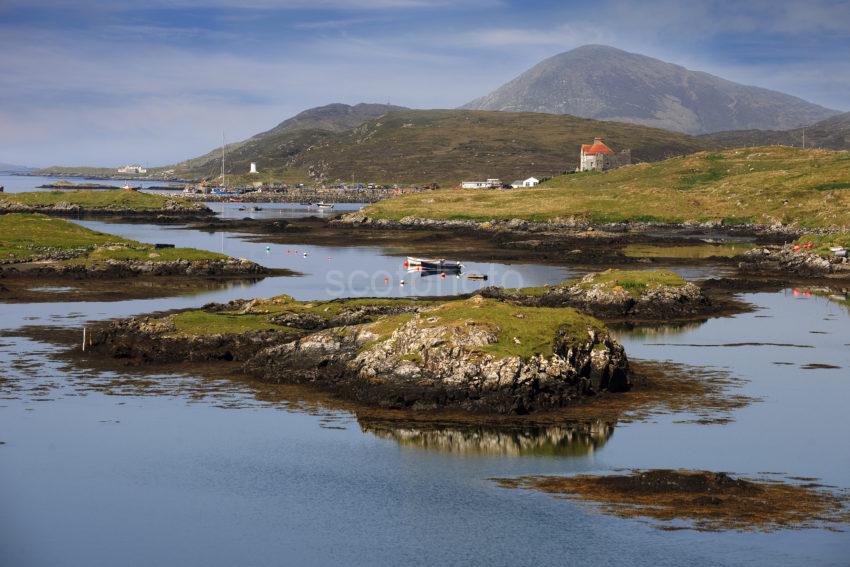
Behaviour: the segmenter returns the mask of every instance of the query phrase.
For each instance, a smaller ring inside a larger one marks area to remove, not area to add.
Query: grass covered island
[[[400,196],[370,206],[361,213],[370,219],[396,221],[410,217],[443,220],[470,220],[480,222],[517,219],[538,222],[584,222],[594,224],[626,222],[656,223],[717,222],[728,224],[784,225],[804,229],[818,228],[841,229],[850,226],[850,152],[770,146],[713,152],[702,152],[653,163],[643,163],[602,173],[588,172],[558,176],[535,188],[510,190],[446,190]]]
[[[711,300],[696,284],[687,281],[678,274],[668,270],[629,270],[610,269],[558,284],[538,287],[507,289],[492,287],[482,291],[483,295],[522,305],[572,307],[604,319],[627,320],[664,320],[672,318],[682,319],[705,316],[722,309],[721,304]]]
[[[265,275],[271,271],[252,262],[232,258],[222,254],[189,248],[163,248],[88,229],[72,222],[41,214],[8,213],[0,216],[0,275],[7,277],[42,277],[59,276],[82,277],[119,277],[129,275],[206,275],[210,276]]]
[[[39,213],[55,215],[104,215],[188,217],[209,216],[214,213],[203,204],[179,197],[167,196],[120,189],[112,190],[61,190],[0,194],[0,213],[18,212],[23,213]]]
[[[611,338],[602,322],[573,309],[519,306],[479,296],[445,301],[396,299],[352,299],[303,303],[284,296],[261,300],[239,301],[158,317],[136,318],[113,322],[95,333],[94,349],[102,349],[119,358],[151,362],[238,361],[241,369],[264,381],[278,383],[309,383],[345,398],[385,408],[421,410],[443,408],[512,414],[560,407],[602,391],[623,391],[630,387],[628,362],[622,347]]]

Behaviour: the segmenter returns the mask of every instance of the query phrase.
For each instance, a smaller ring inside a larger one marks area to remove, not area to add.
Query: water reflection
[[[358,418],[361,430],[381,438],[392,440],[403,446],[446,453],[512,456],[550,456],[567,457],[586,456],[601,448],[613,434],[615,424],[601,420],[565,423],[554,426],[505,427],[424,425],[413,423],[402,424],[389,421],[378,421],[367,418]]]

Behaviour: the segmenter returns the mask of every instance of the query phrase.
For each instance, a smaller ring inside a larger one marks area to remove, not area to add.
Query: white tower
[[[252,162],[250,164],[250,171],[249,173],[253,174],[258,173],[256,166],[256,163]]]

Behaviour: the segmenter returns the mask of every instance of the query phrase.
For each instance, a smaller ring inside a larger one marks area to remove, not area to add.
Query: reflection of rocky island
[[[613,433],[615,424],[601,420],[585,422],[567,422],[553,426],[538,426],[496,427],[453,425],[443,426],[418,423],[402,423],[391,421],[376,421],[360,418],[359,422],[362,430],[382,438],[397,441],[400,445],[450,453],[500,455],[538,455],[581,456],[590,454],[604,445]]]

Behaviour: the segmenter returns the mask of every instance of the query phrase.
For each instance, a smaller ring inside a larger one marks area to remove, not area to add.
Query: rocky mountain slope
[[[730,130],[759,129],[788,129],[810,124],[837,114],[837,112],[789,95],[762,88],[738,84],[703,72],[695,71],[656,59],[606,46],[588,45],[548,58],[489,94],[467,104],[463,108],[485,110],[544,112],[642,124],[692,134],[699,134]]]

